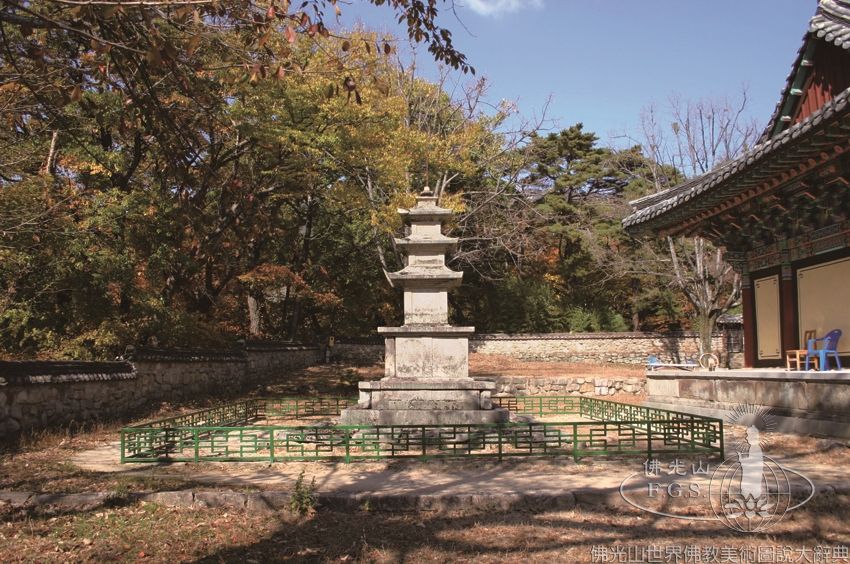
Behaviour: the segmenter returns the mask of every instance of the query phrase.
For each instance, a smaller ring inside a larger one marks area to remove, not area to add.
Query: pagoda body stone
[[[379,327],[377,331],[385,337],[385,377],[378,381],[360,382],[358,407],[343,410],[340,423],[347,425],[463,424],[499,423],[508,420],[508,410],[492,407],[491,394],[496,386],[493,382],[472,380],[468,373],[468,338],[474,331],[474,327],[455,327],[448,324],[448,290],[461,284],[462,273],[450,270],[445,263],[445,254],[456,247],[457,240],[442,235],[442,223],[452,216],[452,211],[438,206],[436,198],[427,187],[417,198],[416,206],[408,210],[399,210],[408,228],[407,237],[395,239],[396,245],[406,254],[405,267],[401,270],[387,275],[392,286],[402,290],[404,297],[404,324],[400,327]]]

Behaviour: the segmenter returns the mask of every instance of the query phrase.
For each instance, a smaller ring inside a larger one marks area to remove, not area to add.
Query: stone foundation
[[[345,419],[340,421],[342,425],[354,425],[369,426],[373,425],[388,426],[411,425],[475,425],[504,423],[508,421],[509,413],[506,409],[499,408],[488,410],[445,410],[441,409],[427,410],[411,410],[359,409],[351,408],[344,411]]]
[[[361,382],[359,386],[359,398],[357,407],[344,410],[341,415],[340,423],[344,425],[394,425],[481,424],[505,422],[509,419],[507,410],[493,407],[491,398],[496,386],[492,381],[478,381],[470,379],[387,378],[377,381]]]
[[[754,370],[702,372],[660,371],[647,374],[647,405],[662,407],[728,419],[733,410],[743,405],[751,405],[771,410],[778,423],[777,431],[831,436],[850,437],[850,372],[799,372],[754,369]]]

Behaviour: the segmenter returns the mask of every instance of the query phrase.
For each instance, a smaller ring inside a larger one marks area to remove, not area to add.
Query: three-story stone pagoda
[[[341,415],[341,425],[480,424],[508,421],[508,410],[492,407],[491,394],[495,386],[494,382],[473,380],[468,373],[468,336],[474,332],[474,327],[453,327],[448,322],[448,290],[460,285],[463,274],[449,269],[445,263],[445,254],[456,247],[457,240],[442,235],[442,223],[452,216],[452,210],[439,207],[433,193],[426,187],[417,199],[415,208],[399,211],[409,228],[408,236],[395,240],[397,246],[406,254],[406,265],[402,270],[388,274],[389,282],[404,292],[404,324],[400,327],[379,327],[377,331],[385,336],[385,377],[378,381],[360,382],[358,407],[344,410]]]

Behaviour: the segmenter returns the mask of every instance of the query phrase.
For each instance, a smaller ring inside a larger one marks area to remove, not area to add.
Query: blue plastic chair
[[[807,345],[807,351],[805,369],[809,371],[809,359],[814,355],[818,355],[820,364],[820,370],[825,371],[829,369],[828,364],[828,355],[832,355],[836,362],[838,370],[842,369],[839,356],[837,350],[837,344],[842,334],[842,330],[836,329],[826,334],[823,338],[817,339],[809,339]],[[823,348],[817,349],[817,343],[823,340]]]

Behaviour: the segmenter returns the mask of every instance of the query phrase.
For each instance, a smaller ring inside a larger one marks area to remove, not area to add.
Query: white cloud
[[[464,0],[467,7],[478,14],[485,16],[499,16],[506,13],[516,12],[524,7],[538,8],[542,6],[543,0]]]

